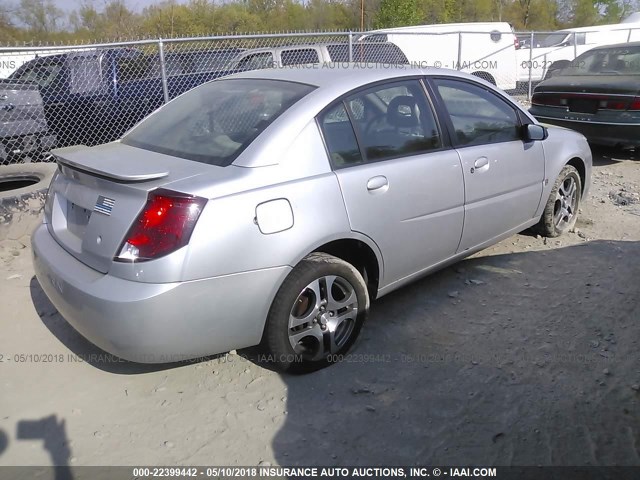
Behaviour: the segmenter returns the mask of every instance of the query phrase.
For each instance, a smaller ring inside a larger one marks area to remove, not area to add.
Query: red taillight
[[[623,95],[614,96],[602,94],[568,93],[557,93],[534,93],[531,101],[533,105],[565,107],[569,107],[572,101],[577,100],[592,100],[597,110],[605,110],[624,111],[629,110],[636,111],[640,110],[640,97],[631,97]]]
[[[154,259],[168,254],[186,245],[202,210],[206,203],[206,199],[187,195],[167,190],[157,190],[149,193],[146,205],[135,221],[126,236],[119,253],[115,260],[120,261],[144,261]]]
[[[567,99],[560,96],[556,94],[540,93],[534,93],[531,101],[533,105],[552,106],[566,107],[568,104]]]

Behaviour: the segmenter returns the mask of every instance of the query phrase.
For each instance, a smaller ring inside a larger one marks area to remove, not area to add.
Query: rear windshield
[[[266,128],[283,112],[315,88],[309,85],[283,81],[256,79],[227,79],[214,81],[196,88],[175,99],[141,122],[121,140],[124,144],[186,159],[219,166],[227,166]]]
[[[534,38],[535,43],[534,48],[545,48],[557,46],[561,46],[565,41],[569,33],[570,32],[566,32],[561,31],[557,32],[554,32],[546,35],[540,34],[540,36]]]
[[[616,48],[611,48],[591,50],[579,56],[560,72],[559,75],[566,76],[607,75],[640,75],[640,47],[620,47]]]

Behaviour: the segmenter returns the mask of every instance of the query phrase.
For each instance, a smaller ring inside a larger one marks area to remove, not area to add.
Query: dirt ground
[[[163,366],[147,366],[120,362],[97,349],[72,330],[47,301],[32,273],[29,238],[0,242],[0,465],[358,465],[415,465],[640,465],[640,203],[634,203],[640,190],[640,160],[609,151],[596,152],[591,196],[584,202],[576,233],[547,241],[526,232],[375,302],[360,340],[347,360],[326,370],[302,377],[284,376],[263,369],[234,353],[205,361]]]

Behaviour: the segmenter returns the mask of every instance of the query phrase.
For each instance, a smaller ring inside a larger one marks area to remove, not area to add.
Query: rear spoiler
[[[95,176],[122,183],[136,183],[149,181],[163,178],[169,175],[169,171],[161,168],[157,169],[153,169],[141,170],[136,166],[136,162],[129,160],[125,164],[120,163],[117,169],[113,168],[115,162],[111,161],[106,161],[95,155],[91,148],[83,145],[68,147],[52,151],[53,156],[59,165],[83,172]]]

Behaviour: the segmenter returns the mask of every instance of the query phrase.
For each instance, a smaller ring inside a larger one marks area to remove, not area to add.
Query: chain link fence
[[[515,35],[513,31],[469,31],[430,33],[413,29],[399,29],[391,31],[367,32],[330,32],[206,37],[140,41],[65,47],[0,47],[0,164],[48,160],[51,148],[80,144],[93,145],[116,140],[143,118],[171,99],[205,82],[237,72],[274,67],[312,68],[331,62],[357,62],[364,68],[383,68],[389,66],[450,68],[471,73],[488,81],[509,93],[525,106],[537,82],[594,45],[589,45],[585,33],[532,32]],[[640,40],[640,30],[628,29],[611,36],[611,43]]]

